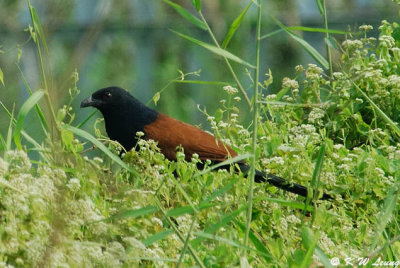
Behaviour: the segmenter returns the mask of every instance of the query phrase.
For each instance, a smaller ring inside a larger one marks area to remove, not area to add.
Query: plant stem
[[[50,112],[52,122],[53,130],[54,126],[59,137],[60,135],[60,130],[57,124],[57,120],[50,96],[48,87],[47,83],[46,72],[45,74],[43,59],[41,51],[40,40],[40,35],[37,33],[39,32],[37,28],[36,21],[35,23],[33,12],[34,12],[29,0],[27,0],[33,28],[36,34],[36,40],[34,40],[36,44],[41,73],[41,80],[44,92],[47,105]],[[53,133],[52,131],[50,132]]]
[[[248,201],[247,220],[245,238],[244,244],[247,248],[248,243],[250,227],[251,227],[252,214],[253,198],[253,192],[255,172],[256,154],[258,122],[258,107],[257,103],[258,95],[259,66],[260,56],[260,43],[261,13],[261,0],[258,0],[257,3],[258,12],[257,21],[257,28],[256,33],[257,37],[256,42],[256,59],[254,77],[253,107],[253,125],[252,148],[252,155],[251,160],[249,178],[250,184],[248,194]]]
[[[326,46],[327,54],[329,66],[329,72],[331,81],[333,77],[333,76],[332,57],[330,48],[328,44],[330,36],[328,31],[326,31],[325,30]],[[324,25],[325,29],[328,30],[328,24],[327,15],[326,4],[325,0],[323,0],[323,4],[324,14],[323,12]]]
[[[246,101],[251,108],[251,102],[249,98],[239,80],[231,65],[229,61],[225,56],[224,59],[234,79]],[[199,14],[202,20],[206,26],[209,33],[215,44],[218,48],[221,48],[212,31],[204,17],[201,11],[199,11]]]
[[[161,203],[157,197],[154,197],[154,199],[158,207],[161,211],[166,220],[180,240],[185,244],[185,238],[181,233],[173,221],[168,217],[164,208]],[[190,244],[186,244],[187,248],[197,264],[198,264],[199,267],[204,268],[206,267],[203,263],[200,258],[197,254],[196,252]]]

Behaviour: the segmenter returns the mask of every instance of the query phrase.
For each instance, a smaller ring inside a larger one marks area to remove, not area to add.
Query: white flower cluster
[[[297,81],[289,78],[288,77],[284,77],[286,78],[283,78],[282,82],[282,86],[287,88],[294,89],[298,89],[299,87],[299,85]]]
[[[363,46],[363,45],[362,41],[358,40],[348,40],[350,39],[346,40],[342,43],[343,47],[349,50],[361,49]]]
[[[325,115],[325,111],[319,108],[315,108],[309,113],[308,117],[308,121],[311,123],[318,125],[322,125],[323,123],[323,119]]]
[[[303,125],[293,127],[291,128],[289,134],[290,132],[289,137],[294,147],[300,148],[304,149],[308,143],[313,144],[317,143],[320,139],[320,136],[317,132],[316,134],[316,130],[315,126],[308,124],[301,124]]]
[[[236,94],[238,91],[239,90],[229,85],[228,86],[224,86],[223,89],[225,91],[229,94],[232,95]]]
[[[321,76],[322,71],[323,73],[323,69],[314,64],[309,64],[307,69],[305,73],[306,78],[311,79],[319,79]]]
[[[395,41],[393,37],[391,36],[385,35],[383,35],[379,37],[379,42],[380,46],[386,47],[387,48],[391,48],[395,45]]]

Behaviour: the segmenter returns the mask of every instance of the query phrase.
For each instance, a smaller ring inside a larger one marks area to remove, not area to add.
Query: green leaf
[[[47,134],[47,130],[49,129],[46,119],[43,112],[38,104],[35,105],[36,112],[38,115],[41,123],[44,130],[45,134]],[[30,95],[32,95],[32,91],[26,79],[26,78],[19,65],[17,65],[18,68],[20,72],[25,85]]]
[[[185,206],[168,210],[166,213],[166,217],[177,217],[186,214],[192,214],[194,211],[193,207],[189,205],[190,206]],[[196,207],[197,210],[201,210],[212,207],[216,206],[218,204],[210,203],[203,203],[197,206]]]
[[[178,83],[198,84],[211,85],[220,85],[222,86],[231,85],[231,83],[219,81],[209,81],[191,80],[172,80],[173,82]]]
[[[77,128],[80,128],[87,123],[90,119],[92,117],[99,111],[97,109],[95,110],[80,123],[77,125]]]
[[[276,203],[282,205],[290,207],[295,209],[299,209],[304,210],[305,206],[304,203],[300,202],[289,201],[280,199],[264,197],[258,199],[261,200],[265,200]],[[308,206],[307,209],[307,211],[311,212],[315,210],[314,209],[312,206]]]
[[[152,99],[155,105],[157,105],[158,102],[160,98],[160,92],[156,92],[153,97]]]
[[[233,186],[234,185],[237,183],[240,178],[239,177],[233,180],[229,183],[224,186],[220,189],[216,191],[208,197],[203,200],[202,202],[207,203],[211,202],[213,200],[217,197],[225,193],[230,190]]]
[[[324,6],[323,1],[325,0],[316,0],[316,3],[318,7],[320,13],[322,16],[325,12],[324,11]]]
[[[314,251],[314,253],[318,258],[321,262],[325,268],[333,268],[332,264],[331,263],[330,259],[317,244]]]
[[[105,220],[105,221],[109,221],[119,219],[131,218],[135,218],[143,216],[150,214],[153,214],[159,210],[158,207],[154,206],[149,206],[141,208],[130,210],[123,211],[106,219]]]
[[[14,135],[14,141],[16,145],[19,150],[22,150],[21,140],[20,138],[23,125],[26,116],[33,107],[39,100],[43,97],[44,93],[43,91],[37,91],[29,97],[24,103],[21,108],[18,114],[16,124]]]
[[[290,32],[287,33],[295,40],[312,56],[324,69],[328,69],[329,67],[329,65],[326,59],[313,47],[307,42],[305,40]]]
[[[336,49],[334,50],[338,50],[337,42],[336,39],[331,36],[328,37],[330,38],[326,38],[325,36],[324,41],[330,48]]]
[[[193,15],[188,11],[182,7],[178,4],[175,3],[168,0],[162,0],[176,10],[180,15],[193,24],[200,28],[204,30],[207,30],[207,27],[203,21]],[[197,10],[197,3],[195,3],[196,7]]]
[[[299,31],[316,32],[326,33],[339,34],[348,34],[348,32],[346,31],[336,30],[332,29],[318,28],[307,27],[301,26],[287,26],[289,27],[285,27],[289,30],[293,30],[293,31],[297,30]]]
[[[226,160],[210,167],[194,175],[194,177],[200,176],[209,172],[222,166],[226,166],[240,161],[251,157],[251,154],[242,154]]]
[[[265,246],[263,242],[255,235],[252,229],[250,229],[249,234],[249,238],[250,240],[257,250],[257,251],[261,253],[261,254],[264,258],[266,262],[270,263],[272,259],[272,256],[270,252]],[[244,233],[246,229],[246,225],[241,222],[237,221],[234,222],[240,227],[240,228]]]
[[[147,247],[156,242],[163,239],[171,234],[175,233],[174,232],[173,230],[166,230],[164,231],[158,232],[158,233],[143,240],[142,241],[143,244]]]
[[[233,220],[244,211],[247,209],[247,205],[245,205],[240,208],[226,215],[220,220],[215,223],[210,224],[206,222],[206,227],[204,231],[205,233],[214,234],[220,229],[225,226]],[[195,247],[199,245],[204,239],[204,238],[199,237],[191,241],[191,244]]]
[[[312,257],[318,240],[314,238],[314,234],[310,228],[303,226],[301,235],[302,237],[303,246],[307,249],[307,252],[304,257],[300,266],[301,268],[305,268],[309,267],[312,261]]]
[[[28,0],[28,4],[31,16],[32,22],[33,22],[34,30],[38,33],[40,40],[43,45],[46,52],[48,52],[48,50],[47,43],[45,38],[43,29],[40,22],[39,18],[35,9],[30,3],[30,1]]]
[[[247,258],[247,256],[241,256],[240,259],[240,268],[251,268],[251,267]]]
[[[247,11],[252,4],[252,2],[250,2],[237,18],[233,21],[227,33],[221,46],[224,50],[227,47],[231,39],[237,30],[241,23]]]
[[[375,250],[376,245],[377,245],[381,238],[382,233],[385,229],[390,220],[398,214],[395,211],[397,202],[399,194],[400,188],[400,173],[397,173],[395,177],[396,183],[393,184],[389,190],[386,198],[382,208],[380,212],[377,216],[377,221],[375,234],[373,237],[373,242],[371,246],[371,250]]]
[[[378,107],[375,103],[352,79],[349,79],[355,87],[363,96],[374,108],[377,112],[382,118],[396,133],[396,134],[400,136],[400,129],[395,122]],[[350,76],[346,74],[348,78]]]
[[[303,39],[293,33],[284,25],[278,20],[276,18],[272,17],[272,18],[277,24],[280,27],[291,37],[296,41],[313,57],[324,69],[328,69],[329,68],[329,64],[327,60],[314,48],[307,42]]]
[[[3,85],[4,86],[5,86],[4,81],[4,75],[2,70],[0,67],[0,81]]]
[[[267,34],[264,35],[260,37],[260,40],[271,37],[275,35],[284,31],[283,29],[280,29],[276,30]]]
[[[219,236],[206,233],[202,232],[193,232],[193,234],[199,237],[216,241],[229,245],[235,247],[239,248],[253,251],[253,252],[257,250],[251,248],[232,240]],[[257,251],[259,254],[260,252]]]
[[[314,189],[314,193],[317,193],[319,181],[323,163],[324,158],[325,154],[325,143],[323,143],[320,147],[320,149],[317,158],[313,174],[311,183],[311,187],[315,188]]]
[[[201,11],[201,0],[191,0],[191,1],[193,5],[194,7],[195,5],[195,7],[198,12]]]
[[[78,128],[66,124],[62,124],[62,128],[63,128],[70,131],[76,135],[81,137],[91,142],[115,162],[119,165],[133,174],[137,176],[139,176],[139,174],[124,162],[116,155],[114,154],[104,145],[93,136],[87,132]]]
[[[17,120],[14,117],[14,109],[11,113],[0,100],[0,105],[7,114],[10,119],[10,123],[8,131],[6,146],[7,151],[11,150],[12,130],[12,124],[14,124],[15,125]],[[24,131],[22,129],[21,134],[22,136],[35,147],[36,150],[42,150],[42,148],[40,144],[38,143]]]
[[[225,58],[227,58],[241,64],[254,69],[256,67],[229,52],[223,49],[203,42],[178,32],[171,30],[171,31],[180,36],[190,41],[207,49],[216,54]]]
[[[5,144],[5,148],[6,152],[10,151],[11,149],[12,128],[13,124],[12,125],[14,117],[13,118],[14,109],[11,117],[10,116],[10,121],[8,129],[6,142]],[[7,157],[7,154],[5,154],[5,157]],[[6,158],[5,160],[7,160]]]

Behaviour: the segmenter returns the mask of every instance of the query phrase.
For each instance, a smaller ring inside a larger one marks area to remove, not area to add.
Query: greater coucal
[[[111,140],[116,140],[128,151],[136,145],[137,141],[137,137],[136,133],[140,131],[145,134],[144,139],[152,139],[158,142],[158,146],[167,159],[174,161],[176,160],[176,150],[178,146],[182,146],[186,156],[186,160],[190,160],[194,153],[198,154],[200,160],[210,160],[214,162],[221,162],[231,157],[238,156],[234,150],[217,139],[212,135],[194,126],[175,119],[151,109],[132,96],[128,91],[118,87],[107,87],[94,92],[91,96],[81,102],[81,108],[84,107],[92,106],[100,110],[104,118],[106,130],[108,135]],[[255,181],[260,182],[266,181],[271,184],[284,190],[306,197],[308,192],[306,187],[295,183],[291,183],[284,179],[277,176],[256,170]],[[245,173],[249,171],[249,166],[242,162],[237,163],[241,171]],[[324,194],[321,199],[330,199],[330,195]]]

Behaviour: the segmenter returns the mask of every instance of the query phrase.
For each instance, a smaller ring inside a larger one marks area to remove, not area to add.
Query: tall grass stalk
[[[225,56],[223,57],[239,89],[246,100],[246,101],[251,108],[251,102],[248,96],[240,82],[228,59]],[[202,20],[206,26],[207,30],[216,46],[219,48],[221,48],[212,31],[202,13],[201,10],[198,12]]]
[[[156,197],[155,196],[154,200],[158,207],[161,211],[164,217],[175,233],[181,241],[181,242],[185,244],[185,238],[181,233],[174,222],[170,219],[165,210],[159,199]],[[190,244],[186,244],[187,248],[195,261],[198,265],[200,267],[204,268],[206,267],[203,263],[199,257],[197,253]]]
[[[332,57],[331,52],[329,44],[330,35],[329,34],[327,15],[326,2],[325,0],[322,0],[323,4],[323,11],[322,13],[324,21],[325,33],[325,38],[326,48],[329,66],[329,74],[331,79],[333,78],[333,74]]]
[[[44,38],[40,23],[35,10],[31,4],[29,0],[27,0],[28,5],[34,32],[36,33],[36,38],[34,38],[37,50],[40,67],[41,75],[41,80],[45,96],[46,103],[50,112],[51,123],[53,127],[51,133],[53,137],[54,135],[53,131],[54,129],[60,138],[60,130],[57,125],[57,119],[52,103],[49,92],[46,74],[41,50],[40,41],[43,42],[45,47],[47,47],[46,42]]]
[[[253,125],[252,148],[252,154],[250,168],[249,178],[250,182],[248,194],[248,202],[247,219],[246,230],[245,235],[244,246],[248,246],[249,235],[251,224],[252,217],[253,197],[253,192],[255,172],[256,154],[257,141],[258,123],[258,106],[257,102],[258,96],[258,87],[259,73],[260,51],[260,45],[261,13],[261,0],[257,0],[257,7],[258,11],[257,20],[257,25],[256,36],[257,34],[256,43],[256,56],[254,76],[253,108]]]

